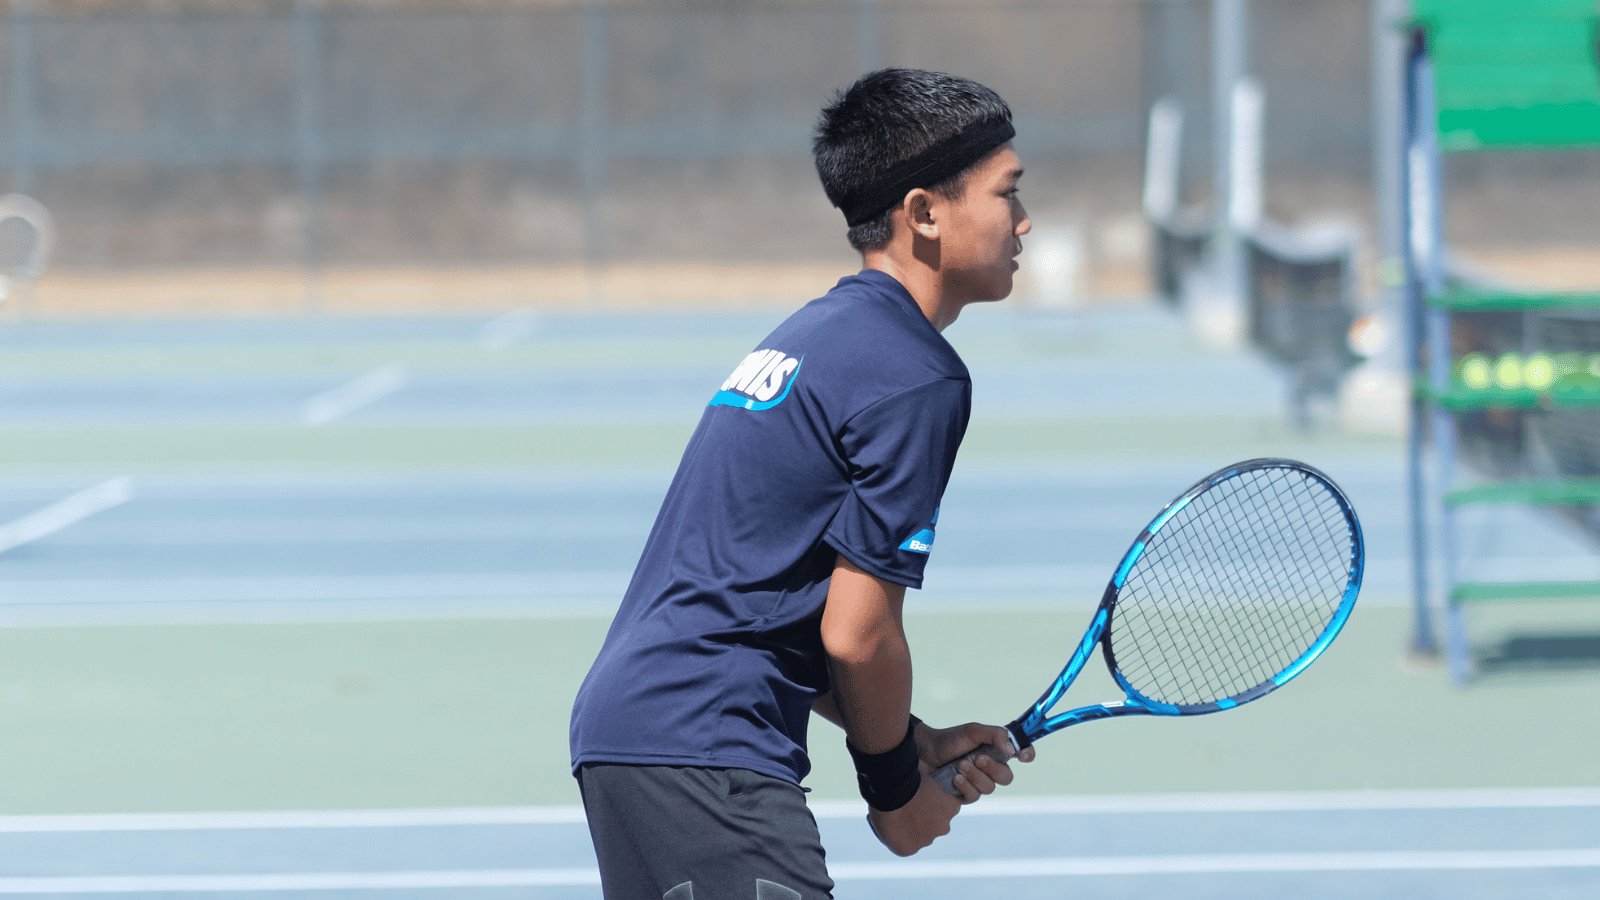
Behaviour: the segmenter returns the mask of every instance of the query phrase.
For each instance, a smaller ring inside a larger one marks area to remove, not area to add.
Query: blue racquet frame
[[[1231,709],[1264,696],[1296,677],[1325,651],[1347,622],[1359,594],[1364,568],[1364,543],[1358,518],[1344,493],[1323,472],[1295,460],[1264,458],[1241,462],[1219,470],[1199,481],[1167,505],[1136,538],[1119,564],[1080,643],[1057,678],[1028,711],[1006,726],[1015,747],[1009,753],[987,746],[975,750],[1003,761],[1044,736],[1083,722],[1130,715],[1185,716],[1201,715]],[[1161,702],[1145,696],[1133,687],[1118,668],[1110,641],[1106,640],[1121,589],[1156,534],[1174,516],[1203,493],[1231,479],[1264,468],[1290,469],[1321,483],[1335,499],[1349,526],[1351,541],[1350,575],[1345,591],[1327,625],[1307,649],[1277,673],[1247,690],[1210,702],[1180,705]],[[1109,671],[1125,694],[1126,699],[1081,707],[1054,715],[1049,714],[1084,668],[1096,645],[1100,645]],[[950,792],[958,759],[933,772],[936,780]]]

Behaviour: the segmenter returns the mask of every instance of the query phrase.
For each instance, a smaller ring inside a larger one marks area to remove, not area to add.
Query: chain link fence
[[[787,282],[760,272],[839,270],[853,264],[840,216],[825,203],[809,162],[809,133],[821,104],[864,71],[888,65],[944,69],[990,84],[1014,105],[1027,175],[1024,196],[1037,226],[1070,235],[1083,262],[1079,290],[1090,296],[1147,295],[1147,239],[1138,206],[1146,114],[1157,97],[1176,96],[1187,112],[1183,193],[1201,201],[1209,193],[1209,4],[1201,0],[388,0],[11,0],[0,17],[0,179],[48,206],[58,227],[52,269],[59,304],[74,284],[100,298],[114,283],[123,302],[203,305],[253,276],[282,306],[350,295],[349,272],[390,273],[391,300],[404,284],[494,303],[544,293],[551,302],[625,293],[646,300],[683,271],[748,271],[729,291],[788,293]],[[1257,0],[1252,11],[1250,67],[1267,89],[1268,206],[1286,222],[1332,211],[1369,222],[1372,145],[1368,4],[1359,0]],[[211,279],[188,294],[157,282],[188,272]]]

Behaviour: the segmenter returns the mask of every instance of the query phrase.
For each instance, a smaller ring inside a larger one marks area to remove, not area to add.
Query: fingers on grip
[[[961,796],[961,792],[954,787],[954,779],[958,773],[958,765],[963,760],[975,760],[980,755],[987,756],[995,761],[1003,763],[1010,759],[1012,755],[992,745],[985,744],[968,754],[944,765],[935,770],[931,776],[942,789],[955,796]]]

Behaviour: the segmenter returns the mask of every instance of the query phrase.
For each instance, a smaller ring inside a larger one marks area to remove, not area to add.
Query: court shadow
[[[1502,641],[1479,648],[1477,655],[1477,671],[1483,675],[1518,672],[1556,671],[1582,669],[1600,669],[1600,633],[1558,633],[1554,634],[1519,634],[1509,636]]]

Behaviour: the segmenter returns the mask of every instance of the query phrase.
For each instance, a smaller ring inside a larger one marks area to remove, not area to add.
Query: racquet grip
[[[960,792],[956,790],[953,784],[954,777],[958,774],[957,767],[963,759],[975,760],[978,755],[984,755],[1003,763],[1011,759],[1014,755],[993,745],[985,744],[968,754],[942,766],[932,772],[931,777],[947,792],[956,796],[960,796]]]

